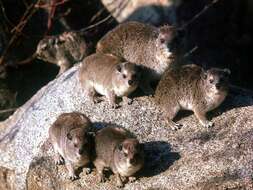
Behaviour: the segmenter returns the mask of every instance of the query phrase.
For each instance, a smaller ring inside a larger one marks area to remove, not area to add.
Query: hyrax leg
[[[53,144],[53,148],[55,153],[54,160],[56,165],[59,165],[64,163],[64,159],[62,155],[59,153],[58,149],[58,145],[55,143],[51,143]]]
[[[78,178],[76,174],[75,173],[74,167],[72,163],[68,161],[66,161],[66,167],[69,173],[69,177],[71,181],[72,179],[72,181]]]
[[[130,176],[132,177],[128,177],[129,182],[131,182],[131,183],[135,181],[136,181],[137,178],[134,176]]]
[[[98,159],[97,158],[94,162],[94,164],[98,172],[99,176],[99,182],[105,183],[104,182],[106,181],[105,178],[103,171],[104,169],[104,165],[103,161],[102,161]]]
[[[133,103],[133,99],[126,96],[124,96],[123,95],[122,100],[125,105],[131,105]]]
[[[114,109],[118,108],[118,104],[116,102],[116,96],[114,92],[112,91],[111,91],[107,93],[106,97],[107,97],[112,108]]]
[[[215,124],[212,122],[207,120],[206,116],[206,112],[205,111],[201,111],[201,109],[196,108],[193,110],[195,115],[201,124],[203,126],[209,128],[207,127],[211,127]]]
[[[114,174],[116,175],[116,186],[120,188],[123,187],[123,183],[121,177],[119,173]]]
[[[170,126],[172,130],[177,130],[181,128],[182,126],[182,125],[177,123],[173,121],[173,119],[176,115],[180,109],[180,106],[175,104],[170,104],[172,105],[167,106],[169,105],[166,105],[166,108],[164,112],[164,115],[167,120],[168,125]]]
[[[95,104],[101,101],[101,100],[97,95],[95,89],[90,83],[90,82],[84,79],[81,83],[83,91],[86,97],[87,97]]]

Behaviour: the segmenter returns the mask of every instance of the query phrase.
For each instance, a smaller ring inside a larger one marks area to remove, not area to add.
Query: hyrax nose
[[[133,159],[130,159],[130,164],[134,165],[136,163],[136,159],[135,158],[131,158]]]
[[[215,85],[217,89],[220,89],[221,85],[222,84],[218,83]]]
[[[135,82],[133,80],[129,80],[128,83],[130,85],[131,85]]]

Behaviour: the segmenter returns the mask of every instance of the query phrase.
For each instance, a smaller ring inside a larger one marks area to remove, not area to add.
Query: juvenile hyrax
[[[126,97],[137,88],[139,81],[140,71],[137,65],[132,63],[123,61],[119,58],[110,54],[102,54],[96,53],[98,54],[93,54],[85,58],[80,69],[79,74],[79,79],[82,86],[84,92],[87,96],[91,98],[94,103],[98,102],[99,98],[96,93],[103,95],[108,99],[112,107],[115,108],[118,106],[116,102],[116,97],[122,97],[127,101],[131,101]]]
[[[88,132],[89,132],[91,125],[90,120],[84,115],[80,113],[76,112],[68,113],[61,114],[49,129],[49,138],[54,150],[56,154],[55,159],[56,164],[62,164],[64,161],[68,170],[70,179],[73,180],[77,178],[75,171],[75,167],[78,167],[86,165],[90,162],[91,156],[92,142],[92,138]]]
[[[55,64],[59,66],[60,70],[58,74],[59,75],[66,71],[68,69],[76,62],[78,62],[88,55],[88,49],[87,45],[85,41],[78,33],[74,32],[64,32],[63,34],[56,36],[50,36],[45,38],[40,41],[37,47],[36,53],[35,53],[37,58],[47,62]]]
[[[128,177],[129,181],[134,181],[135,179],[134,174],[139,170],[140,170],[143,165],[144,161],[144,154],[143,147],[135,137],[128,131],[122,128],[118,127],[106,127],[97,132],[95,139],[95,144],[96,156],[93,162],[99,174],[100,182],[104,182],[105,178],[103,172],[104,168],[110,168],[117,178],[117,186],[122,187],[123,185],[122,181],[123,181],[122,177]]]
[[[206,71],[205,71],[200,67],[196,65],[187,65],[175,70],[167,70],[159,83],[155,93],[155,100],[158,104],[162,110],[164,115],[168,121],[172,129],[176,129],[180,127],[180,125],[172,121],[172,120],[180,109],[192,110],[201,124],[206,127],[210,127],[214,124],[206,119],[206,113],[214,109],[220,105],[226,97],[228,90],[228,76],[231,72],[227,69],[212,68]]]
[[[172,51],[172,47],[174,47],[174,40],[176,35],[176,31],[174,27],[166,25],[158,28],[145,24],[137,22],[129,22],[121,24],[111,31],[110,31],[98,42],[96,52],[108,53],[113,54],[126,60],[140,65],[145,68],[145,73],[143,78],[144,80],[139,84],[144,93],[149,94],[154,92],[150,85],[150,82],[159,80],[161,76],[167,68],[171,66],[173,61],[172,60],[173,56]]]

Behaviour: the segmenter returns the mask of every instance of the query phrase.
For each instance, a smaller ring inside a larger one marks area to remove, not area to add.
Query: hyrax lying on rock
[[[155,100],[158,104],[162,110],[165,118],[168,119],[169,125],[174,129],[178,129],[180,125],[172,121],[172,120],[180,109],[192,110],[199,121],[203,126],[208,127],[214,124],[206,119],[206,113],[214,109],[220,105],[226,97],[228,90],[228,76],[231,72],[227,69],[222,69],[212,68],[206,71],[205,71],[200,67],[194,64],[190,65],[183,66],[179,69],[171,70],[166,71],[164,75],[160,81],[156,90],[155,96]]]
[[[96,53],[98,54],[93,54],[85,58],[83,62],[79,72],[79,76],[80,82],[83,88],[84,93],[93,100],[94,103],[98,102],[99,98],[95,93],[106,96],[110,103],[113,108],[115,108],[118,106],[116,102],[116,97],[123,97],[124,100],[131,101],[126,97],[137,88],[139,81],[140,71],[137,65],[132,63],[123,61],[119,58],[110,54],[102,54]]]
[[[135,137],[128,131],[120,127],[106,127],[97,132],[95,139],[95,144],[96,156],[93,162],[99,174],[100,181],[104,183],[105,179],[103,172],[104,168],[110,168],[117,178],[117,186],[122,187],[123,185],[122,181],[122,177],[128,177],[129,181],[134,181],[135,179],[134,174],[139,170],[140,170],[143,165],[144,161],[144,154],[143,147]]]
[[[47,62],[55,64],[59,66],[60,70],[58,74],[59,75],[66,71],[68,69],[75,63],[80,61],[85,57],[88,55],[88,49],[87,45],[85,41],[78,33],[74,32],[64,32],[63,34],[56,36],[50,36],[45,38],[40,41],[37,47],[36,53],[35,54],[37,58]]]
[[[68,113],[61,114],[49,129],[49,135],[50,141],[56,154],[55,159],[56,164],[62,164],[64,161],[68,170],[70,179],[73,180],[77,178],[75,171],[75,167],[78,167],[86,165],[90,162],[91,157],[92,141],[91,135],[88,133],[91,127],[91,123],[89,119],[84,115],[76,112]]]
[[[154,92],[150,85],[150,82],[159,80],[161,76],[166,69],[172,65],[172,48],[175,44],[174,43],[174,39],[176,35],[176,31],[175,28],[167,25],[158,28],[145,24],[137,22],[129,22],[121,24],[111,31],[110,31],[98,42],[96,52],[108,53],[113,54],[126,60],[140,65],[144,67],[146,73],[144,74],[143,81],[141,81],[140,86],[144,93],[149,94]]]

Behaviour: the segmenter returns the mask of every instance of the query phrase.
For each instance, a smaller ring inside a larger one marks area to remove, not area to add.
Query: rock
[[[109,174],[109,180],[102,184],[97,183],[98,175],[96,171],[86,175],[84,171],[80,169],[80,179],[73,182],[67,179],[67,171],[64,165],[56,166],[52,158],[53,153],[51,145],[48,141],[48,128],[55,120],[58,115],[64,112],[79,111],[87,115],[95,123],[95,127],[100,128],[110,122],[127,128],[136,134],[140,140],[145,143],[146,161],[144,169],[139,174],[139,179],[133,183],[127,183],[124,189],[150,189],[193,190],[201,189],[205,190],[222,189],[252,189],[253,160],[253,96],[249,93],[232,93],[220,108],[210,114],[215,124],[214,128],[208,129],[201,127],[193,115],[185,115],[178,122],[185,125],[181,130],[173,131],[166,127],[159,110],[153,105],[151,97],[136,97],[132,105],[126,105],[115,110],[110,108],[108,102],[103,102],[93,105],[84,97],[77,79],[77,71],[80,65],[76,65],[44,87],[8,119],[0,124],[0,180],[5,179],[4,186],[10,189],[26,189],[33,190],[41,189],[45,190],[58,189],[116,189],[115,182],[115,176]],[[6,175],[6,171],[11,174]],[[3,175],[11,177],[1,177]]]
[[[159,0],[161,1],[153,0],[148,0],[150,1],[142,0],[130,0],[126,1],[122,0],[101,0],[104,5],[108,10],[115,18],[118,22],[122,22],[131,20],[138,21],[155,25],[158,25],[163,23],[176,24],[176,7],[181,4],[181,0],[171,1],[173,0]]]

